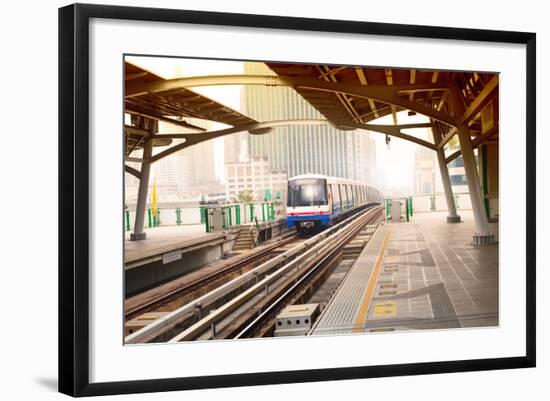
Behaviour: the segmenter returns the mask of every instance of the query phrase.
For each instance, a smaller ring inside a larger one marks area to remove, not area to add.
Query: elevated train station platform
[[[311,330],[311,335],[326,335],[405,330],[458,328],[499,325],[498,304],[498,244],[473,247],[471,234],[474,229],[474,220],[471,212],[461,211],[463,223],[447,225],[444,213],[430,213],[416,214],[410,223],[386,223],[381,225],[362,252]],[[491,223],[491,230],[498,239],[498,223]]]
[[[193,225],[163,226],[145,229],[146,239],[139,241],[131,241],[131,235],[128,231],[125,236],[124,258],[125,262],[125,292],[127,296],[154,286],[188,273],[198,268],[223,259],[230,254],[235,252],[235,245],[241,229],[246,229],[251,226],[246,224],[231,227],[222,231],[206,233],[204,224],[197,224]],[[284,218],[273,221],[257,223],[257,243],[262,243],[285,234],[288,230]]]

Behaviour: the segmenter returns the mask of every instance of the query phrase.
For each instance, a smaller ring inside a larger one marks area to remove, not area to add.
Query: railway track
[[[300,241],[300,237],[296,233],[288,237],[263,247],[258,251],[239,259],[234,263],[229,263],[221,268],[203,270],[186,275],[171,282],[129,298],[125,302],[125,321],[127,322],[144,314],[153,311],[162,312],[171,311],[202,294],[205,290],[227,282],[236,275],[240,274],[269,259],[287,246]]]
[[[163,341],[176,342],[190,340],[199,340],[229,338],[240,338],[267,335],[272,331],[273,317],[286,305],[300,299],[326,278],[343,248],[368,224],[381,219],[383,209],[377,206],[358,213],[301,243],[190,302],[164,315],[145,327],[127,336],[125,340],[128,344]]]

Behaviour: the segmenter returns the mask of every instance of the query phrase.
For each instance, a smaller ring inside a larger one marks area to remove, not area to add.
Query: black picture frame
[[[85,396],[274,384],[457,372],[534,367],[536,362],[536,317],[535,313],[536,251],[535,149],[536,93],[536,34],[532,33],[333,20],[164,9],[78,4],[59,8],[59,294],[59,391],[72,396]],[[150,21],[310,31],[493,42],[523,44],[526,48],[526,178],[526,318],[526,354],[518,357],[388,365],[225,375],[95,383],[89,382],[89,289],[89,184],[88,180],[89,166],[88,96],[89,24],[91,18]]]

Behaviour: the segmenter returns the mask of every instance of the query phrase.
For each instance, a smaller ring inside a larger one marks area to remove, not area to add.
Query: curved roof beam
[[[411,101],[406,97],[398,96],[402,94],[408,94],[412,91],[419,90],[449,90],[448,86],[433,83],[408,85],[354,85],[322,81],[317,79],[274,76],[244,75],[214,75],[206,76],[183,78],[147,83],[130,81],[126,85],[126,98],[146,94],[164,93],[199,86],[238,85],[285,86],[295,88],[324,91],[371,99],[410,110],[442,122],[451,126],[457,126],[458,122],[453,118],[441,112],[417,102]]]
[[[313,126],[334,125],[329,120],[314,119],[312,120],[287,120],[271,121],[242,125],[225,129],[198,134],[189,133],[177,134],[167,134],[155,135],[154,138],[167,138],[184,139],[185,141],[161,152],[151,157],[150,161],[155,162],[171,154],[188,147],[204,141],[244,131],[253,132],[264,134],[277,127],[302,125]],[[421,123],[397,125],[359,124],[361,123],[344,122],[341,126],[336,126],[336,128],[345,128],[362,129],[389,135],[409,141],[433,150],[437,149],[435,145],[426,141],[404,133],[400,130],[408,129],[432,127],[430,123]]]

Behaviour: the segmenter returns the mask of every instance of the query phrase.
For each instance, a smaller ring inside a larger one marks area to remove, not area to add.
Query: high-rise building
[[[348,178],[359,181],[366,182],[372,185],[376,185],[375,181],[376,159],[376,147],[375,140],[370,137],[370,133],[366,131],[358,132],[350,132],[351,136],[347,139],[348,151]]]
[[[367,158],[376,150],[370,148],[369,135],[368,131],[343,131],[327,126],[292,126],[275,128],[271,133],[260,135],[248,135],[248,152],[250,156],[266,156],[272,169],[286,170],[289,177],[311,173],[368,181],[373,169]],[[270,121],[294,119],[324,119],[324,117],[294,90],[286,87],[270,87],[255,85],[244,86],[242,93],[242,107],[243,113],[258,121]],[[244,70],[245,74],[258,75],[272,75],[274,74],[264,63],[245,63]]]

